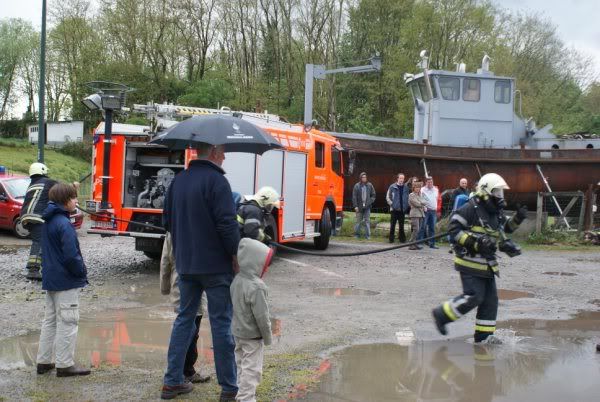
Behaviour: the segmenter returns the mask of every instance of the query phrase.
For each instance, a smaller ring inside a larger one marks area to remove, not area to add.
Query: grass
[[[9,170],[15,173],[27,175],[29,167],[32,163],[37,161],[37,147],[32,145],[25,141],[12,139],[0,139],[0,165],[6,166]],[[91,164],[81,159],[66,155],[51,149],[45,149],[44,154],[45,163],[49,169],[51,178],[66,182],[78,181],[91,171]],[[80,190],[89,192],[89,182],[84,182]]]

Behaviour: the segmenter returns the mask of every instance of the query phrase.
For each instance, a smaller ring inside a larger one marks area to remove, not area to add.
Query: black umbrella
[[[241,118],[230,115],[222,115],[217,114],[194,116],[171,127],[151,141],[151,143],[165,145],[171,149],[180,150],[192,147],[197,143],[204,143],[214,145],[223,145],[225,152],[243,152],[261,154],[270,149],[284,148],[279,142],[263,129]]]

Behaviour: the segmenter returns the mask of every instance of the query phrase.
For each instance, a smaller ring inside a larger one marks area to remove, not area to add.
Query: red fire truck
[[[316,129],[305,130],[304,126],[290,124],[270,114],[236,112],[235,116],[249,121],[266,130],[285,147],[280,150],[270,150],[261,155],[246,153],[227,153],[223,166],[233,191],[248,196],[264,186],[274,187],[281,194],[281,207],[273,211],[267,230],[271,237],[282,243],[313,238],[316,249],[326,249],[333,230],[341,229],[344,179],[344,153],[337,139]],[[156,228],[135,224],[142,223],[160,227],[165,193],[174,176],[186,167],[187,163],[195,155],[191,150],[173,151],[163,146],[148,144],[154,135],[148,126],[113,123],[110,150],[108,209],[101,209],[104,148],[104,123],[100,123],[94,134],[92,181],[92,199],[86,202],[86,209],[93,211],[90,233],[106,236],[134,236],[136,249],[153,258],[160,257],[164,233]],[[177,122],[171,119],[198,114],[231,113],[228,109],[208,109],[169,105],[134,105],[134,110],[144,112],[165,128]]]

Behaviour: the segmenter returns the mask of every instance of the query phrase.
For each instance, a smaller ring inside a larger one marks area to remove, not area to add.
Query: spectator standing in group
[[[262,279],[268,270],[273,254],[273,249],[256,240],[244,237],[240,242],[237,255],[241,272],[235,277],[231,286],[231,296],[233,304],[233,316],[232,329],[235,339],[235,353],[239,391],[236,400],[240,402],[256,402],[256,389],[261,380],[263,365],[263,357],[264,347],[272,344],[272,335],[269,310],[267,301],[268,289]]]
[[[470,191],[468,187],[468,180],[465,178],[461,178],[459,182],[459,187],[455,188],[452,193],[451,200],[451,206],[452,210],[456,210],[456,206],[455,204],[458,196],[463,195],[467,196],[468,199],[470,192]]]
[[[216,374],[221,390],[220,401],[234,401],[238,391],[234,351],[235,345],[231,330],[231,323],[233,314],[230,287],[234,274],[238,271],[236,255],[240,237],[232,191],[221,166],[225,158],[223,147],[199,143],[196,147],[198,159],[190,162],[189,167],[176,176],[168,189],[163,217],[164,228],[171,233],[176,263],[176,269],[179,276],[180,310],[173,324],[168,353],[168,367],[164,377],[161,399],[169,399],[193,391],[193,385],[185,381],[183,370],[186,355],[194,331],[194,320],[197,314],[203,292],[207,294],[209,318],[212,336]]]
[[[171,234],[167,232],[164,241],[160,263],[160,284],[161,294],[165,295],[169,295],[174,308],[175,313],[178,313],[180,308],[180,294],[178,284],[178,275],[175,266],[175,259],[173,254]],[[195,370],[194,366],[198,358],[197,342],[199,338],[199,334],[201,322],[206,303],[206,295],[203,293],[198,311],[194,321],[195,327],[194,333],[186,354],[183,371],[184,377],[187,382],[196,383],[202,383],[210,381],[210,376],[201,374]]]
[[[77,192],[73,185],[63,183],[53,184],[48,194],[49,202],[43,214],[44,223],[41,234],[43,259],[42,264],[42,289],[46,291],[45,302],[45,312],[40,336],[37,360],[37,374],[44,374],[56,368],[58,377],[64,377],[90,374],[90,370],[75,365],[74,358],[78,330],[80,289],[87,285],[87,270],[83,260],[76,232],[70,221],[70,212],[76,209],[77,201]]]
[[[408,186],[404,184],[405,176],[403,173],[398,173],[396,182],[390,185],[386,194],[386,200],[390,208],[390,223],[389,242],[393,244],[395,237],[395,227],[397,222],[399,227],[399,232],[398,236],[400,243],[406,242],[405,228],[404,227],[405,215],[409,208],[408,196],[410,192]]]
[[[372,206],[376,198],[376,195],[374,187],[368,180],[367,174],[364,172],[360,172],[360,181],[356,183],[353,189],[352,198],[353,206],[356,214],[355,235],[356,238],[360,238],[360,230],[361,226],[365,225],[365,238],[370,240],[370,214]]]
[[[32,280],[41,280],[42,278],[40,271],[42,264],[42,256],[41,245],[42,229],[44,221],[42,215],[48,204],[50,190],[57,182],[48,177],[49,170],[45,164],[36,162],[30,165],[29,172],[31,180],[27,190],[21,211],[21,220],[24,227],[29,231],[32,242],[29,256],[26,266],[26,278]]]
[[[412,186],[412,190],[408,200],[410,207],[410,211],[409,215],[411,223],[411,237],[410,242],[415,242],[418,238],[425,214],[426,206],[426,200],[421,195],[422,182],[413,181]],[[419,250],[423,248],[419,245],[413,245],[408,248],[411,250]]]
[[[419,239],[429,238],[435,236],[435,227],[437,219],[437,214],[439,191],[433,184],[433,177],[426,177],[426,185],[421,190],[421,195],[426,202],[426,207],[424,221],[420,231]],[[433,249],[439,248],[435,244],[435,239],[431,239],[429,242],[429,247]]]

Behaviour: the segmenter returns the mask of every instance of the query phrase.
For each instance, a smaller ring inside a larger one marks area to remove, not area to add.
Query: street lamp
[[[112,128],[113,112],[122,110],[124,106],[126,93],[133,89],[122,84],[100,81],[94,81],[86,84],[86,85],[97,92],[83,99],[82,102],[90,111],[100,110],[104,112],[105,124],[105,128],[103,144],[103,167],[101,179],[102,179],[102,196],[100,208],[104,210],[109,208],[108,198],[109,192],[110,166],[110,156],[112,140]]]

